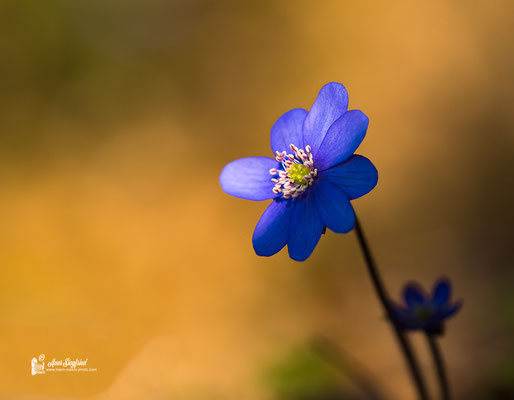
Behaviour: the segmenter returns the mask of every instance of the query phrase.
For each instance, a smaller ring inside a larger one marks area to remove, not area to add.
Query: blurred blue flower
[[[249,157],[236,160],[226,165],[220,174],[220,185],[225,192],[236,197],[257,201],[273,199],[259,220],[253,234],[253,246],[256,253],[262,256],[273,256],[287,244],[290,257],[298,262],[307,259],[313,251],[326,227],[337,233],[347,233],[355,226],[355,215],[350,201],[366,194],[375,187],[378,177],[377,170],[367,158],[353,154],[364,138],[368,125],[368,118],[359,110],[348,111],[348,93],[343,85],[333,82],[323,86],[309,112],[299,108],[290,111],[281,116],[271,129],[271,147],[275,157]]]
[[[451,294],[451,283],[445,278],[440,278],[434,285],[431,295],[426,293],[417,283],[408,283],[403,290],[404,305],[393,304],[393,311],[398,323],[403,330],[422,330],[430,334],[442,334],[444,331],[444,321],[455,314],[461,308],[462,300],[454,303],[450,302]]]

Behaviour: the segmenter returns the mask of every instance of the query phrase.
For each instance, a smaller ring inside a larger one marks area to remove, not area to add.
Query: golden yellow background
[[[351,108],[361,109],[371,118],[368,134],[358,152],[370,158],[380,171],[377,189],[354,203],[391,293],[396,297],[404,281],[414,279],[429,287],[440,274],[453,278],[456,298],[464,298],[464,310],[450,322],[442,343],[456,397],[470,399],[476,388],[494,384],[513,354],[514,308],[512,257],[514,182],[513,88],[514,4],[509,0],[445,1],[320,1],[9,0],[0,2],[0,392],[2,399],[273,399],[273,391],[261,379],[262,371],[293,347],[318,333],[330,337],[367,368],[375,380],[394,400],[414,397],[402,360],[372,290],[354,235],[326,234],[307,263],[295,263],[283,252],[269,259],[256,257],[251,246],[252,229],[266,205],[233,198],[221,192],[217,178],[224,164],[242,156],[269,155],[269,131],[276,118],[293,107],[309,108],[323,83],[341,81],[349,91]],[[95,373],[52,373],[30,376],[30,360],[43,352],[47,358],[87,358]],[[428,370],[430,362],[422,336],[412,335]]]

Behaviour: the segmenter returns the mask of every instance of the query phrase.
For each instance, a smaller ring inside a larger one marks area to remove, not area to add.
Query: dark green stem
[[[358,219],[356,217],[355,230],[360,246],[366,262],[367,268],[376,292],[389,320],[391,321],[396,338],[408,365],[412,378],[417,389],[420,400],[428,400],[428,397],[425,384],[417,361],[412,350],[412,348],[404,333],[400,328],[397,321],[383,283],[363,232]]]
[[[449,400],[451,399],[448,381],[445,367],[440,348],[438,344],[434,335],[427,333],[426,335],[432,355],[435,364],[440,385],[441,393],[443,400]]]

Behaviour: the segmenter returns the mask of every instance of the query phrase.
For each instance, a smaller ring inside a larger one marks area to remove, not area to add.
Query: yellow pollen
[[[308,182],[304,177],[310,173],[310,169],[306,166],[302,164],[296,163],[292,165],[287,169],[287,173],[291,181],[295,183],[304,185],[308,184]]]

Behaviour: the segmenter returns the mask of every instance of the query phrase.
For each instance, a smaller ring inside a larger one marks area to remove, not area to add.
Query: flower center
[[[295,198],[302,194],[313,183],[314,179],[317,175],[317,169],[314,168],[314,164],[310,146],[306,146],[304,150],[297,147],[291,143],[290,147],[293,153],[288,155],[286,151],[280,152],[276,151],[276,160],[282,164],[283,169],[274,168],[269,171],[273,177],[271,180],[276,183],[272,191],[276,194],[282,193],[284,198]]]
[[[428,321],[432,314],[431,310],[427,307],[423,306],[419,306],[416,310],[415,314],[416,314],[417,319],[423,323],[425,323]]]
[[[291,181],[298,184],[302,184],[304,185],[308,184],[308,181],[304,177],[310,173],[310,169],[304,165],[298,163],[297,165],[296,163],[292,165],[287,169],[287,174]]]

